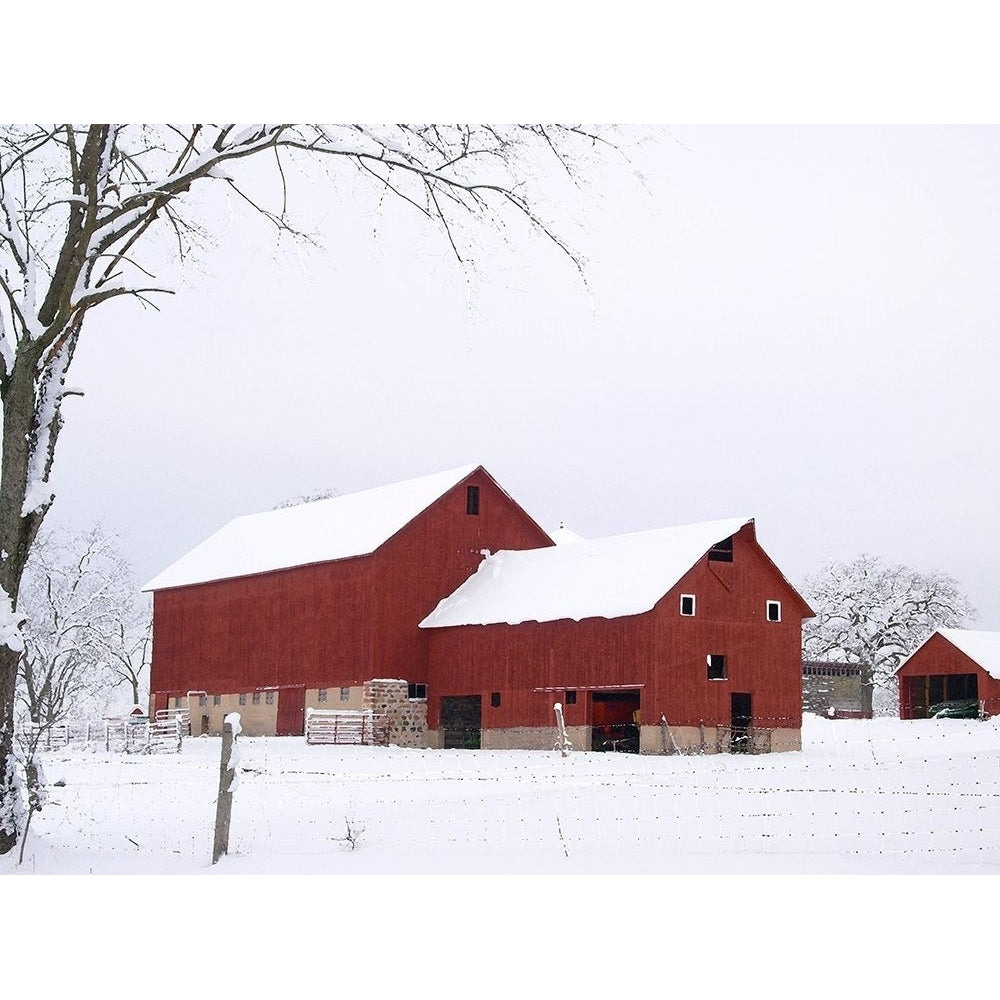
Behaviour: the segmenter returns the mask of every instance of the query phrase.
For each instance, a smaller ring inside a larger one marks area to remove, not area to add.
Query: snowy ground
[[[430,751],[356,747],[306,747],[302,739],[240,739],[243,772],[234,799],[230,854],[213,868],[210,859],[221,740],[187,739],[180,755],[146,757],[71,750],[46,753],[45,768],[51,800],[33,821],[21,867],[10,857],[0,859],[0,873],[443,874],[851,874],[896,873],[982,874],[1000,872],[1000,721],[831,721],[808,716],[804,727],[804,752],[763,756],[659,757],[582,753]]]

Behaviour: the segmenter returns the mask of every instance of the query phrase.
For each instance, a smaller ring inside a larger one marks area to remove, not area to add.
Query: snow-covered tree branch
[[[170,288],[155,276],[149,253],[156,233],[169,235],[182,258],[203,235],[191,191],[215,184],[235,192],[279,230],[301,236],[287,209],[287,168],[298,160],[322,164],[329,174],[348,168],[373,184],[373,213],[385,197],[396,197],[420,213],[463,263],[475,259],[475,226],[489,225],[501,233],[514,218],[543,236],[579,270],[583,262],[540,206],[539,192],[547,175],[576,181],[582,164],[594,154],[616,149],[603,130],[579,125],[165,125],[62,124],[0,127],[0,395],[3,411],[2,461],[0,465],[0,855],[16,844],[18,823],[12,759],[15,682],[22,646],[17,615],[22,576],[38,532],[54,500],[50,479],[68,394],[67,377],[88,314],[109,301],[129,298],[148,304]],[[273,167],[282,193],[272,208],[252,187],[241,164],[252,159]]]

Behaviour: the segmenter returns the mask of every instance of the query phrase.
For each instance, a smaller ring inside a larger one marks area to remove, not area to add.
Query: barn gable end
[[[270,731],[283,719],[284,731],[301,732],[305,707],[324,707],[332,692],[343,708],[361,708],[363,684],[375,677],[403,677],[418,683],[426,674],[425,643],[416,623],[482,559],[482,548],[549,545],[552,541],[481,466],[469,466],[451,473],[236,520],[148,584],[154,595],[154,649],[151,676],[152,711],[190,703],[189,691],[208,702],[206,713],[191,712],[195,731],[203,723],[210,733],[222,726],[222,695],[232,696],[236,708],[261,718],[245,732]],[[263,712],[269,702],[295,705],[295,715]],[[357,539],[351,539],[351,521],[358,523]],[[475,513],[468,510],[472,496],[476,498]]]

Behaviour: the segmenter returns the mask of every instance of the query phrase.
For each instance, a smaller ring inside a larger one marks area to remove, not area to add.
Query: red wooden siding
[[[374,677],[400,677],[417,683],[426,683],[426,632],[417,626],[442,600],[474,573],[483,559],[482,550],[539,548],[553,544],[543,530],[482,471],[469,476],[388,541],[375,553],[376,593],[373,609]],[[479,487],[479,514],[466,514],[466,487]]]
[[[164,707],[164,693],[181,694],[194,689],[215,693],[234,693],[272,686],[338,687],[359,685],[375,677],[399,677],[419,683],[426,680],[426,638],[417,623],[477,568],[481,549],[531,548],[552,544],[538,525],[480,468],[434,503],[371,555],[160,591],[154,595],[154,650],[150,684],[158,708]],[[466,485],[480,486],[479,514],[466,514]]]
[[[913,686],[922,682],[923,677],[976,674],[978,683],[978,699],[983,702],[986,713],[991,716],[1000,715],[1000,680],[992,677],[982,667],[940,634],[935,634],[907,660],[897,673],[899,683],[900,717],[905,720],[917,717],[913,711]]]
[[[553,725],[552,703],[563,700],[562,691],[628,686],[641,688],[641,724],[654,725],[664,713],[672,725],[729,724],[732,692],[751,692],[755,726],[801,728],[801,619],[812,613],[756,543],[750,524],[734,538],[734,563],[715,563],[703,558],[649,613],[621,618],[572,620],[428,629],[430,662],[428,726],[436,729],[441,696],[483,694],[483,728]],[[588,724],[589,699],[580,694],[576,704],[564,705],[566,723],[571,726]],[[727,680],[708,681],[706,658],[711,652],[727,656]],[[696,617],[686,618],[679,614],[681,593],[697,595]],[[766,621],[766,600],[782,601],[782,621]],[[490,707],[490,692],[501,692],[501,706]]]

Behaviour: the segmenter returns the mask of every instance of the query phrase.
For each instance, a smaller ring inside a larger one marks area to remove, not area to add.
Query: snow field
[[[995,721],[831,721],[806,716],[803,753],[744,756],[675,757],[514,751],[420,751],[395,748],[308,746],[299,738],[240,739],[242,775],[234,797],[230,852],[214,869],[209,863],[221,740],[186,739],[182,754],[144,757],[69,749],[49,752],[44,761],[51,787],[49,805],[34,818],[21,868],[5,858],[0,869],[52,873],[441,873],[445,874],[902,873],[1000,872],[1000,725]]]

